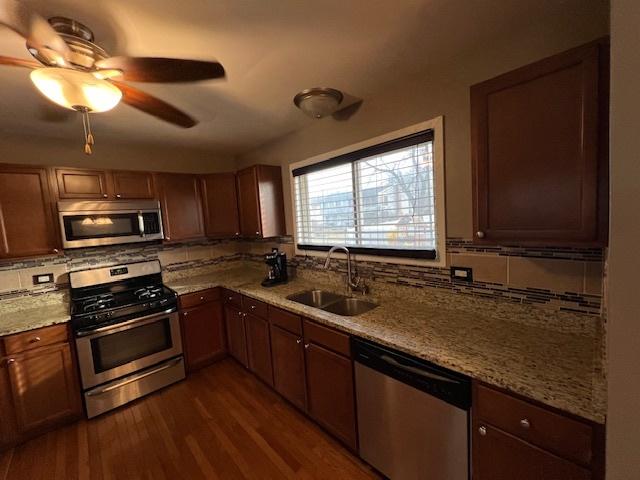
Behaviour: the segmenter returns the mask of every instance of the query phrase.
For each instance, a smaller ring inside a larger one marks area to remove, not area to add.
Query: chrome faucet
[[[348,287],[352,290],[360,290],[364,295],[366,292],[366,287],[364,284],[364,280],[357,276],[352,276],[351,259],[349,250],[346,246],[338,245],[332,247],[328,252],[324,266],[324,270],[329,268],[332,253],[337,250],[342,250],[346,253],[347,259],[347,283]]]

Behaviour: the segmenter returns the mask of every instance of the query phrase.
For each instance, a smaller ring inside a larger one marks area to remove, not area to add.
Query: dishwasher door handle
[[[459,384],[461,383],[453,379],[425,371],[421,369],[403,364],[399,362],[392,357],[384,354],[378,356],[378,358],[388,364],[396,368],[422,377],[431,380],[445,382],[451,384]]]

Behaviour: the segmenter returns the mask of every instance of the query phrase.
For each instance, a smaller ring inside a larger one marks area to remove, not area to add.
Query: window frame
[[[325,256],[330,247],[303,245],[298,246],[297,231],[297,202],[295,190],[293,171],[337,157],[346,155],[427,130],[433,130],[434,170],[434,190],[436,237],[436,258],[432,258],[428,255],[420,255],[417,250],[410,250],[403,253],[398,249],[368,248],[348,247],[357,259],[363,261],[439,267],[446,266],[446,212],[443,125],[443,116],[435,118],[394,131],[354,144],[309,158],[289,165],[289,176],[293,224],[293,234],[295,251],[296,255],[321,257]],[[335,253],[338,258],[345,258],[344,254]],[[426,254],[432,250],[424,250]]]

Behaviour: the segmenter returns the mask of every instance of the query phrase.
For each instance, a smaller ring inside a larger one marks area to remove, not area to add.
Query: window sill
[[[430,267],[446,267],[447,263],[446,258],[446,250],[438,250],[438,255],[436,259],[428,259],[412,258],[377,255],[369,255],[358,253],[352,253],[351,256],[353,261],[361,261],[375,263],[381,263]],[[301,256],[317,257],[326,258],[328,252],[323,251],[298,249],[297,244],[295,247],[295,254]],[[330,256],[333,258],[346,259],[346,253],[336,251]]]

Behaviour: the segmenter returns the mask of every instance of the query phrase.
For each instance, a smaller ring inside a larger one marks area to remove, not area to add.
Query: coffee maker
[[[265,263],[269,266],[267,277],[262,281],[261,285],[265,287],[275,286],[279,284],[286,283],[288,279],[286,254],[283,252],[279,252],[277,248],[273,248],[271,252],[265,255]]]

